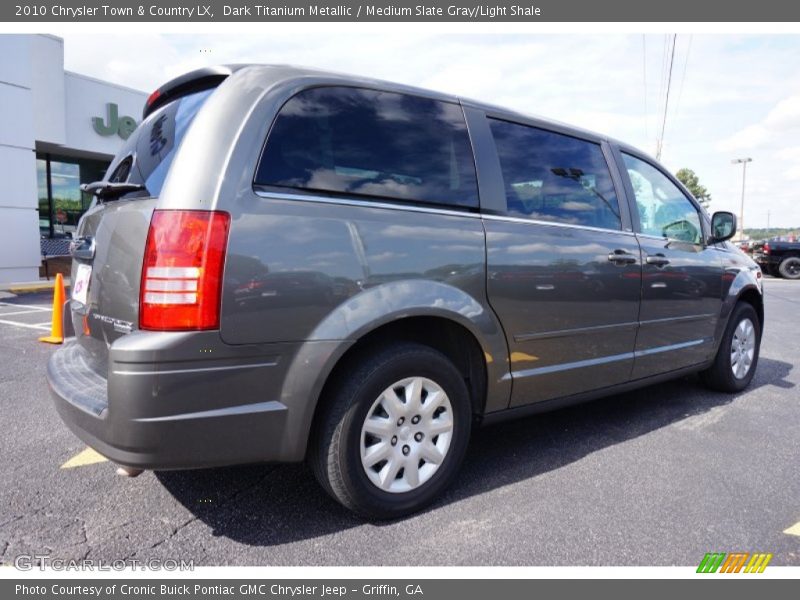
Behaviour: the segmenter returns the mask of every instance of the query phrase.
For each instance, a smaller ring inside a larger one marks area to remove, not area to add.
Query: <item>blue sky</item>
[[[64,35],[66,69],[150,91],[169,78],[201,65],[234,62],[291,63],[371,76],[463,95],[573,124],[613,136],[654,154],[664,106],[665,55],[672,35],[650,35],[431,34],[398,27],[394,33],[303,33],[296,28],[280,33],[265,25],[264,35],[164,34]],[[711,210],[739,210],[741,167],[730,164],[732,158],[747,156],[754,158],[748,167],[745,226],[766,226],[768,210],[771,225],[800,227],[800,35],[697,35],[682,34],[677,36],[662,161],[671,170],[692,167],[712,194]]]

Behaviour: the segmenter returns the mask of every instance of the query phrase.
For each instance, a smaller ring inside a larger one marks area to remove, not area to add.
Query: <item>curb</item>
[[[45,292],[54,290],[55,280],[38,283],[25,283],[0,285],[0,292],[5,291],[13,294],[20,295]],[[65,279],[64,282],[65,288],[70,288],[70,283],[69,279]]]

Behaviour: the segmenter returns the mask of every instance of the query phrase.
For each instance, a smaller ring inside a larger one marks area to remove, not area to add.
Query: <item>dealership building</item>
[[[0,140],[0,180],[3,184],[0,212],[3,234],[0,238],[0,283],[38,281],[42,254],[61,251],[66,245],[51,240],[70,240],[80,217],[89,205],[92,197],[80,191],[80,184],[101,179],[111,160],[140,119],[147,93],[64,70],[64,43],[62,39],[47,35],[4,35],[0,37]]]

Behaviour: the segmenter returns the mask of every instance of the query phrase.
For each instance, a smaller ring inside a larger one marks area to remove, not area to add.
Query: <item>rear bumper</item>
[[[53,354],[48,364],[47,377],[57,409],[62,419],[79,438],[111,460],[119,464],[146,469],[200,468],[253,462],[302,460],[287,424],[289,410],[279,399],[286,366],[294,350],[286,345],[275,345],[273,354],[254,353],[252,348],[223,347],[216,332],[198,334],[131,334],[111,346],[106,374],[93,370],[90,353],[76,342],[67,343]],[[197,359],[197,354],[215,357]]]

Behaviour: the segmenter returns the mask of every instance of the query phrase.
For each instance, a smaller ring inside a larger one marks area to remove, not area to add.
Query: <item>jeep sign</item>
[[[124,140],[128,138],[135,129],[137,125],[136,121],[130,116],[118,117],[118,105],[114,103],[106,103],[107,115],[107,123],[103,123],[103,118],[99,117],[92,117],[92,123],[94,131],[102,136],[110,136],[116,134]]]

